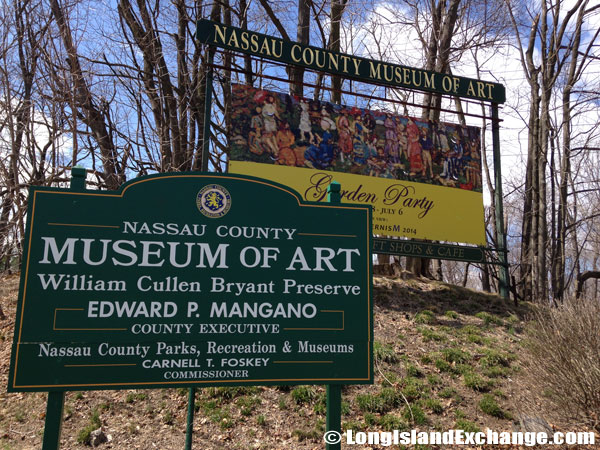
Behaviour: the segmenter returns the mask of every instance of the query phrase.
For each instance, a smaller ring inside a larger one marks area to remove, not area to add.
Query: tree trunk
[[[97,107],[93,100],[92,94],[84,77],[76,47],[73,41],[70,28],[63,11],[57,0],[50,0],[52,13],[56,19],[62,40],[68,55],[68,62],[76,94],[74,99],[77,106],[81,111],[83,121],[90,129],[95,140],[99,147],[104,173],[102,174],[107,189],[116,190],[125,180],[124,168],[119,167],[117,150],[111,137],[107,124],[107,111]]]
[[[582,273],[577,276],[577,281],[576,298],[580,298],[581,294],[582,294],[583,288],[585,281],[591,278],[596,280],[600,279],[600,271],[587,271],[583,273]]]
[[[297,41],[302,44],[307,45],[309,44],[310,25],[310,2],[313,0],[298,0],[298,14],[297,37]],[[304,68],[297,66],[292,66],[290,73],[290,94],[302,97],[304,96],[303,82],[304,78]]]
[[[458,18],[458,9],[460,4],[460,0],[450,0],[447,10],[445,8],[446,2],[441,0],[436,3],[432,2],[432,26],[426,57],[426,69],[444,73],[449,72],[449,61],[451,50],[451,44],[455,29],[455,25]],[[441,98],[439,95],[426,93],[424,96],[422,119],[434,122],[439,122]],[[425,258],[419,258],[407,257],[407,270],[411,272],[416,276],[420,276],[431,278],[430,267],[430,260]]]
[[[330,16],[331,22],[330,27],[329,46],[329,50],[336,53],[340,52],[340,24],[343,12],[348,0],[331,0],[331,11]],[[332,92],[331,93],[331,99],[332,103],[339,104],[341,103],[341,97],[342,77],[333,75],[331,79]]]

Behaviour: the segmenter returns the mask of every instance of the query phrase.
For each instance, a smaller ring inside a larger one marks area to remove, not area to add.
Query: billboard
[[[10,392],[66,390],[282,384],[367,384],[373,381],[372,339],[371,208],[363,205],[305,203],[292,189],[264,180],[237,175],[186,173],[142,177],[123,185],[119,191],[76,191],[32,186],[8,387]]]
[[[485,245],[480,147],[480,128],[444,123],[434,123],[411,117],[306,99],[242,85],[234,85],[230,138],[231,146],[229,168],[231,172],[253,175],[283,183],[300,192],[307,201],[324,201],[330,181],[339,181],[342,186],[342,202],[371,204],[374,208],[374,234],[458,242]]]
[[[312,70],[356,79],[368,83],[373,83],[463,97],[467,97],[482,101],[490,101],[496,103],[504,103],[506,99],[505,88],[502,84],[437,72],[359,57],[263,34],[253,31],[219,23],[201,18],[197,23],[195,38],[198,42],[212,46],[244,53],[258,58],[271,60],[288,65],[301,66]]]

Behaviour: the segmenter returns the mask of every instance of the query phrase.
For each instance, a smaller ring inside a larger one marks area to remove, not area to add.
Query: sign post
[[[495,197],[494,201],[496,213],[495,217],[496,235],[497,245],[499,248],[498,253],[498,257],[501,264],[499,272],[499,293],[504,299],[509,299],[510,283],[510,277],[507,256],[507,248],[506,235],[504,227],[503,197],[501,171],[499,121],[498,104],[493,103],[491,107],[492,113],[492,126],[493,142]]]
[[[337,384],[328,384],[326,387],[326,431],[341,433],[341,385]],[[340,204],[341,200],[341,185],[336,182],[332,182],[328,188],[328,203]],[[341,446],[340,442],[334,443],[330,442],[326,434],[326,450],[339,450]]]
[[[54,450],[59,448],[63,414],[65,391],[50,391],[48,395],[44,432],[42,446],[42,450]],[[70,190],[77,192],[81,192],[85,190],[86,174],[86,169],[75,166],[71,172],[71,177]]]

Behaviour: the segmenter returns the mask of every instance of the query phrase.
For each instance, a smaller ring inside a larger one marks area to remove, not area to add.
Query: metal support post
[[[496,235],[498,251],[498,257],[500,262],[499,279],[499,293],[504,299],[509,299],[509,286],[510,280],[507,256],[507,249],[506,234],[504,228],[503,197],[501,170],[500,145],[499,128],[499,115],[497,103],[492,103],[491,109],[492,115],[492,126],[493,148],[495,195],[494,199],[496,215],[495,219],[496,227]]]

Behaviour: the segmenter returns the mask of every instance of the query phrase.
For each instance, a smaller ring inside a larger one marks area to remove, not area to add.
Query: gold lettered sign
[[[315,70],[360,80],[393,86],[472,98],[479,100],[501,103],[505,102],[505,90],[502,84],[462,77],[353,56],[291,41],[202,19],[197,22],[196,37],[198,42],[245,53],[287,64],[293,64]]]
[[[9,392],[67,390],[285,384],[369,384],[373,382],[373,331],[372,308],[371,208],[364,205],[305,203],[294,190],[267,180],[230,174],[220,175],[194,172],[156,175],[134,179],[115,191],[74,191],[38,186],[30,188],[28,218],[8,388]]]
[[[485,232],[483,218],[483,202],[482,193],[460,189],[454,189],[428,184],[320,170],[238,161],[230,161],[229,168],[231,172],[261,177],[287,185],[300,193],[305,200],[322,202],[327,200],[327,188],[332,181],[338,181],[342,187],[342,203],[366,204],[373,206],[373,234],[458,242],[485,246]]]

